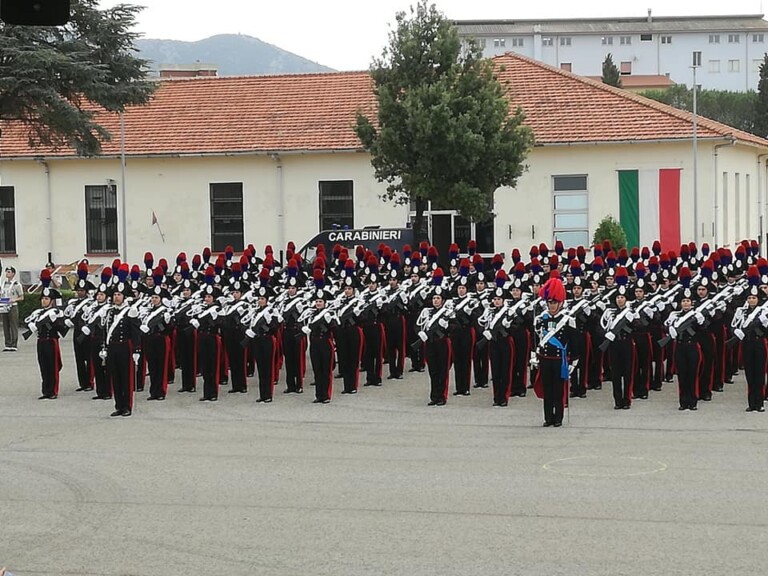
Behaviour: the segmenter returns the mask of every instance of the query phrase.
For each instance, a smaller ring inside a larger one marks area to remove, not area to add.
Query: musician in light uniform
[[[432,307],[424,309],[416,323],[420,329],[418,336],[426,345],[426,359],[430,380],[430,406],[442,406],[446,404],[449,389],[450,369],[452,362],[452,348],[450,339],[448,338],[449,318],[448,312],[445,308],[445,289],[438,285],[432,292]],[[440,269],[438,268],[433,275],[434,283],[436,274]],[[442,282],[442,273],[438,275]]]
[[[41,378],[41,395],[38,399],[56,399],[59,392],[59,373],[62,367],[61,354],[59,344],[59,338],[62,332],[66,332],[63,315],[56,307],[56,301],[61,299],[60,293],[54,288],[50,288],[50,274],[44,269],[42,281],[44,287],[41,293],[41,309],[27,319],[27,326],[30,331],[37,334],[37,355]]]
[[[766,298],[760,287],[760,276],[756,266],[751,266],[748,272],[749,287],[747,293],[745,305],[736,310],[732,323],[734,337],[741,341],[741,353],[747,385],[747,399],[748,403],[747,412],[764,412],[764,403],[766,391],[766,333],[768,326],[768,313],[764,308]]]

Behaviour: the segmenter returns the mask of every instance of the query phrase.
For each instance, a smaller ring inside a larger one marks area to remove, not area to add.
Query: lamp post
[[[692,59],[693,81],[692,123],[693,168],[693,205],[694,227],[694,241],[698,246],[699,242],[699,222],[698,199],[697,156],[698,143],[697,142],[697,92],[696,73],[697,69],[701,64],[701,51],[694,51]]]

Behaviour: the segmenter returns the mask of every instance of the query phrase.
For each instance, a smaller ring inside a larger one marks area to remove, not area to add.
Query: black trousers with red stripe
[[[177,329],[176,336],[176,359],[181,371],[181,389],[187,391],[195,390],[196,386],[197,364],[197,332],[192,326],[179,329]]]
[[[320,336],[312,336],[310,339],[310,356],[314,374],[315,382],[315,394],[317,400],[330,400],[332,396],[333,358],[334,354],[333,343],[330,337],[330,332]]]
[[[633,393],[634,397],[647,396],[651,387],[652,373],[652,348],[651,333],[647,332],[635,332],[632,336],[635,345],[636,357],[636,364],[634,373],[633,388]]]
[[[58,395],[59,391],[59,372],[61,368],[61,359],[58,338],[39,338],[37,341],[37,354],[41,377],[41,390],[43,396],[51,396]]]
[[[148,370],[150,382],[149,396],[153,398],[158,398],[165,397],[167,393],[168,383],[168,367],[170,342],[169,337],[163,334],[156,333],[147,335],[145,339],[144,349]]]
[[[748,404],[749,408],[756,409],[762,408],[764,404],[766,385],[766,342],[765,338],[760,338],[756,339],[745,339],[742,344],[742,356],[747,384],[747,388]]]
[[[371,385],[381,384],[382,380],[383,352],[383,325],[377,321],[372,323],[368,323],[363,326],[363,331],[365,339],[365,343],[363,361],[363,366],[366,373],[366,384]]]
[[[387,352],[389,369],[389,375],[396,378],[403,375],[405,363],[405,358],[407,351],[407,345],[406,341],[407,329],[405,316],[400,315],[396,315],[387,318],[385,327],[386,331]]]
[[[624,339],[618,339],[611,343],[608,349],[608,355],[611,373],[615,406],[621,407],[631,405],[632,392],[634,375],[634,366],[635,360],[634,343],[629,337]]]
[[[233,391],[241,392],[247,390],[247,382],[246,378],[247,368],[247,352],[241,343],[245,335],[238,330],[233,330],[229,329],[224,332],[222,336],[222,341],[226,351],[227,357],[229,362],[230,382]]]
[[[451,335],[451,340],[453,356],[454,376],[456,392],[463,394],[470,391],[471,381],[471,373],[472,361],[475,345],[475,332],[474,327],[468,326],[459,326]]]
[[[714,386],[715,356],[716,352],[716,343],[714,334],[708,331],[702,333],[699,341],[699,345],[701,349],[702,359],[698,377],[698,396],[699,400],[707,400],[711,399]]]
[[[91,355],[91,365],[93,369],[96,395],[100,398],[111,398],[113,394],[112,388],[105,361],[99,356],[102,344],[97,340],[92,338],[90,343]]]
[[[282,349],[285,360],[286,384],[287,390],[294,392],[299,390],[303,390],[303,381],[304,377],[306,360],[305,356],[306,346],[306,338],[297,325],[285,326],[282,332]]]
[[[516,396],[525,396],[528,382],[528,372],[531,348],[531,335],[527,328],[522,327],[512,329],[511,334],[514,346],[514,355],[512,359],[512,372],[511,395]]]
[[[356,325],[342,326],[336,331],[337,339],[337,350],[339,366],[339,371],[342,377],[344,391],[348,393],[358,389],[359,381],[359,369],[362,355],[363,345],[363,340],[362,329]]]
[[[263,400],[273,399],[276,362],[276,340],[274,335],[264,335],[254,338],[252,346],[252,351],[258,376],[259,388],[259,398]],[[243,365],[244,370],[245,355],[239,360]],[[230,354],[231,363],[233,359]]]
[[[202,332],[198,334],[199,359],[200,369],[203,380],[203,398],[207,399],[218,398],[219,387],[220,381],[222,348],[219,336],[208,333]]]
[[[515,346],[512,337],[509,336],[488,342],[490,366],[493,386],[493,397],[494,405],[500,404],[508,402],[511,390],[512,384],[514,357]]]
[[[430,380],[430,400],[434,402],[443,403],[447,401],[449,386],[449,377],[452,358],[451,347],[451,343],[449,337],[442,337],[428,340],[426,344],[426,359]]]
[[[94,376],[91,367],[90,351],[91,339],[83,334],[78,334],[73,340],[73,345],[76,369],[79,387],[82,389],[92,389],[94,385]]]
[[[111,342],[108,347],[107,366],[107,370],[112,386],[116,412],[119,411],[131,410],[133,406],[133,388],[135,377],[135,368],[132,357],[133,349],[131,342]]]
[[[677,373],[679,392],[679,402],[681,408],[691,408],[697,406],[700,368],[702,364],[702,353],[698,344],[690,342],[681,342],[677,341],[675,348],[675,364]]]

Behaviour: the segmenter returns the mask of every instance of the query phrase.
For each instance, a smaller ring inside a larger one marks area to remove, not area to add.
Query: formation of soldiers
[[[428,372],[431,406],[447,403],[453,371],[453,396],[467,396],[475,389],[492,388],[493,406],[503,407],[532,388],[544,401],[544,426],[560,426],[570,398],[583,398],[610,380],[616,409],[624,411],[678,376],[679,410],[697,410],[698,402],[712,400],[743,366],[747,382],[747,411],[762,412],[766,393],[766,328],[768,324],[768,261],[760,257],[757,242],[744,241],[733,251],[685,244],[677,251],[662,251],[659,241],[649,247],[614,250],[607,241],[590,249],[532,246],[526,262],[515,248],[508,263],[499,253],[486,263],[470,240],[466,255],[451,245],[447,272],[438,265],[438,250],[424,242],[399,254],[382,243],[376,251],[318,246],[313,262],[305,262],[290,242],[282,264],[268,245],[260,257],[251,245],[237,258],[230,247],[215,258],[207,248],[189,262],[182,252],[173,267],[147,253],[142,267],[117,261],[103,270],[98,286],[89,281],[87,262],[80,263],[75,297],[63,305],[44,270],[41,308],[25,320],[28,336],[36,332],[43,400],[57,398],[62,364],[58,339],[71,331],[79,391],[95,391],[94,399],[114,399],[114,416],[130,416],[136,391],[148,390],[148,400],[165,401],[170,383],[179,382],[178,392],[196,393],[202,380],[200,401],[216,401],[224,383],[232,394],[249,392],[248,378],[258,382],[258,402],[270,403],[284,371],[286,393],[303,394],[309,356],[316,403],[331,402],[335,371],[343,394],[355,394],[362,385],[381,387],[386,366],[388,379],[402,379],[404,372]]]

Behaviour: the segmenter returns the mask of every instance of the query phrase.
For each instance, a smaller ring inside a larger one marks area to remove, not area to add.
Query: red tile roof
[[[370,115],[375,109],[372,80],[366,71],[301,75],[197,78],[162,81],[149,105],[130,108],[126,113],[126,152],[128,156],[333,151],[352,151],[362,149],[352,129],[358,109]],[[495,58],[500,80],[508,82],[513,105],[521,106],[539,145],[688,139],[692,134],[691,114],[512,53]],[[0,141],[0,157],[73,156],[73,151],[29,150],[24,129],[4,124]],[[698,134],[702,139],[731,137],[746,143],[768,148],[767,140],[700,117]],[[113,134],[113,140],[103,145],[103,155],[120,154],[119,121],[117,115],[106,115],[99,121]]]
[[[622,75],[621,80],[622,88],[627,89],[635,89],[642,88],[646,89],[665,88],[676,85],[670,78],[664,75]],[[595,82],[602,82],[602,76],[585,76]]]

